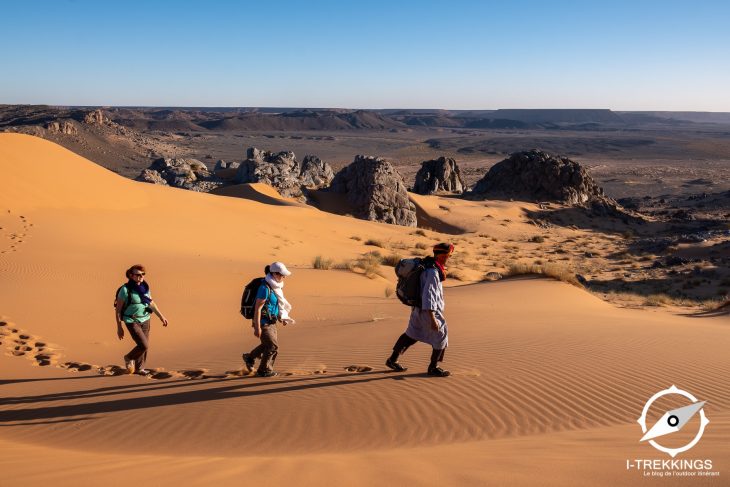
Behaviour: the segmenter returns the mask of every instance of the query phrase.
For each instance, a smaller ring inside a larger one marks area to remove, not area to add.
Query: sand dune
[[[274,485],[405,485],[434,483],[456,485],[630,485],[642,483],[641,473],[625,469],[626,458],[660,458],[659,453],[638,440],[642,433],[635,422],[647,398],[674,383],[706,401],[711,424],[691,457],[710,457],[726,477],[730,427],[730,368],[725,357],[730,335],[727,316],[700,318],[674,315],[662,310],[620,309],[565,283],[530,278],[464,285],[449,280],[446,293],[451,342],[446,361],[454,376],[440,381],[424,375],[429,349],[417,344],[402,360],[410,369],[402,374],[388,372],[383,363],[395,338],[403,331],[409,310],[384,292],[393,285],[392,269],[371,280],[350,270],[312,270],[314,255],[350,260],[371,249],[363,239],[416,242],[412,229],[367,222],[288,203],[264,187],[248,186],[235,199],[137,183],[117,176],[49,142],[26,136],[1,134],[0,139],[0,226],[16,237],[0,247],[0,348],[0,404],[0,484],[100,485],[144,480],[155,485],[234,485],[261,480]],[[242,285],[275,258],[286,262],[295,272],[285,285],[298,324],[280,330],[279,378],[265,380],[242,374],[240,354],[255,344],[249,325],[236,313]],[[156,371],[151,379],[119,374],[122,357],[132,342],[116,340],[111,297],[129,263],[144,262],[154,295],[171,324],[165,329],[153,318],[149,365]],[[422,212],[465,231],[520,232],[523,205],[416,197]],[[707,480],[707,485],[722,485],[723,477]],[[664,484],[681,485],[682,479],[664,479]]]

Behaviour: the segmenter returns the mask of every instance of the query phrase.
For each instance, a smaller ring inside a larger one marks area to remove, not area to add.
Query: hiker
[[[168,322],[151,297],[149,284],[145,280],[145,267],[138,264],[131,267],[125,272],[128,282],[120,287],[117,292],[115,304],[117,329],[117,335],[121,341],[124,337],[124,330],[122,326],[122,320],[136,345],[132,350],[123,357],[126,369],[130,374],[135,372],[140,375],[149,375],[149,371],[144,368],[149,346],[149,336],[151,315],[153,311],[167,328]]]
[[[399,357],[411,346],[418,341],[431,345],[433,349],[427,375],[441,377],[449,376],[450,372],[439,367],[438,363],[443,361],[445,350],[448,344],[448,333],[447,324],[443,313],[445,305],[442,281],[446,278],[446,262],[453,252],[454,246],[448,243],[439,243],[433,247],[433,257],[426,257],[423,261],[424,269],[420,275],[420,307],[413,305],[407,329],[398,339],[395,344],[391,355],[386,362],[386,366],[395,371],[402,372],[408,370],[398,362]]]
[[[261,377],[272,377],[278,374],[272,369],[278,353],[277,321],[281,321],[284,326],[296,323],[289,315],[292,307],[283,295],[284,279],[292,274],[282,262],[275,262],[265,268],[266,276],[259,285],[253,309],[252,325],[255,337],[259,338],[261,343],[250,352],[243,354],[243,361],[251,372],[254,368],[256,358],[261,360],[256,374]]]

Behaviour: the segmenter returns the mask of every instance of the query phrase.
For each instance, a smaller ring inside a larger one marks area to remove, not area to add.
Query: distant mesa
[[[566,205],[589,207],[596,212],[608,215],[623,210],[618,203],[605,195],[603,190],[580,164],[566,157],[554,156],[539,150],[515,152],[508,158],[492,166],[485,176],[478,181],[468,196],[473,199],[515,199],[529,201],[551,201]]]
[[[345,194],[349,203],[353,207],[354,216],[368,220],[413,227],[417,224],[415,205],[409,199],[407,189],[402,177],[389,162],[382,158],[362,155],[357,155],[352,163],[338,172],[332,182],[331,191],[338,193]]]
[[[247,150],[247,158],[239,165],[234,179],[236,183],[264,183],[276,188],[279,193],[285,197],[304,199],[304,189],[318,189],[328,186],[334,177],[334,171],[328,163],[322,161],[316,156],[306,156],[301,165],[297,160],[295,154],[290,151],[274,153],[252,147]]]
[[[210,172],[203,162],[193,159],[159,158],[148,168],[143,170],[141,174],[137,177],[137,180],[154,184],[164,185],[201,192],[208,192],[221,186],[223,182]]]
[[[424,161],[416,175],[415,183],[413,189],[414,193],[425,195],[447,192],[459,194],[463,193],[465,186],[460,170],[454,158],[439,157],[440,159]]]

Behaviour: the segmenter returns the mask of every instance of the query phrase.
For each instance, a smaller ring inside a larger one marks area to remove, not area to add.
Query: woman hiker
[[[129,373],[136,373],[142,375],[149,375],[149,371],[144,368],[149,346],[149,337],[151,313],[155,313],[167,328],[168,322],[152,299],[149,286],[145,279],[145,267],[138,264],[131,267],[126,271],[127,283],[120,287],[117,293],[115,304],[117,329],[117,335],[121,341],[124,337],[124,330],[121,323],[124,322],[129,333],[136,345],[124,358],[125,367]]]
[[[433,257],[426,257],[424,261],[425,269],[420,275],[421,307],[413,306],[407,329],[398,339],[395,344],[391,355],[386,362],[386,366],[395,371],[403,372],[407,369],[398,362],[399,357],[412,345],[418,341],[431,345],[433,349],[427,375],[441,377],[449,376],[450,372],[439,367],[438,363],[443,361],[445,350],[448,344],[448,333],[447,324],[443,313],[445,306],[442,282],[446,277],[446,262],[453,252],[454,246],[448,243],[439,243],[433,247]]]
[[[243,359],[250,372],[254,369],[256,358],[261,360],[256,374],[261,377],[272,377],[278,374],[272,369],[278,353],[277,321],[281,321],[284,326],[296,323],[289,315],[292,307],[283,295],[284,279],[292,274],[282,262],[273,262],[267,269],[266,277],[259,287],[254,306],[253,324],[254,336],[260,339],[260,344],[249,353],[243,353]]]

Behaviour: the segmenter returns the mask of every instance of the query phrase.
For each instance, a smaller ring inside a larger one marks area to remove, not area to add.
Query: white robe
[[[443,313],[445,308],[443,288],[438,275],[438,269],[430,268],[423,271],[420,277],[421,283],[421,307],[413,307],[407,329],[406,334],[413,339],[429,344],[437,351],[448,347],[448,330],[446,321]],[[433,311],[439,326],[439,331],[432,329],[431,311]]]

